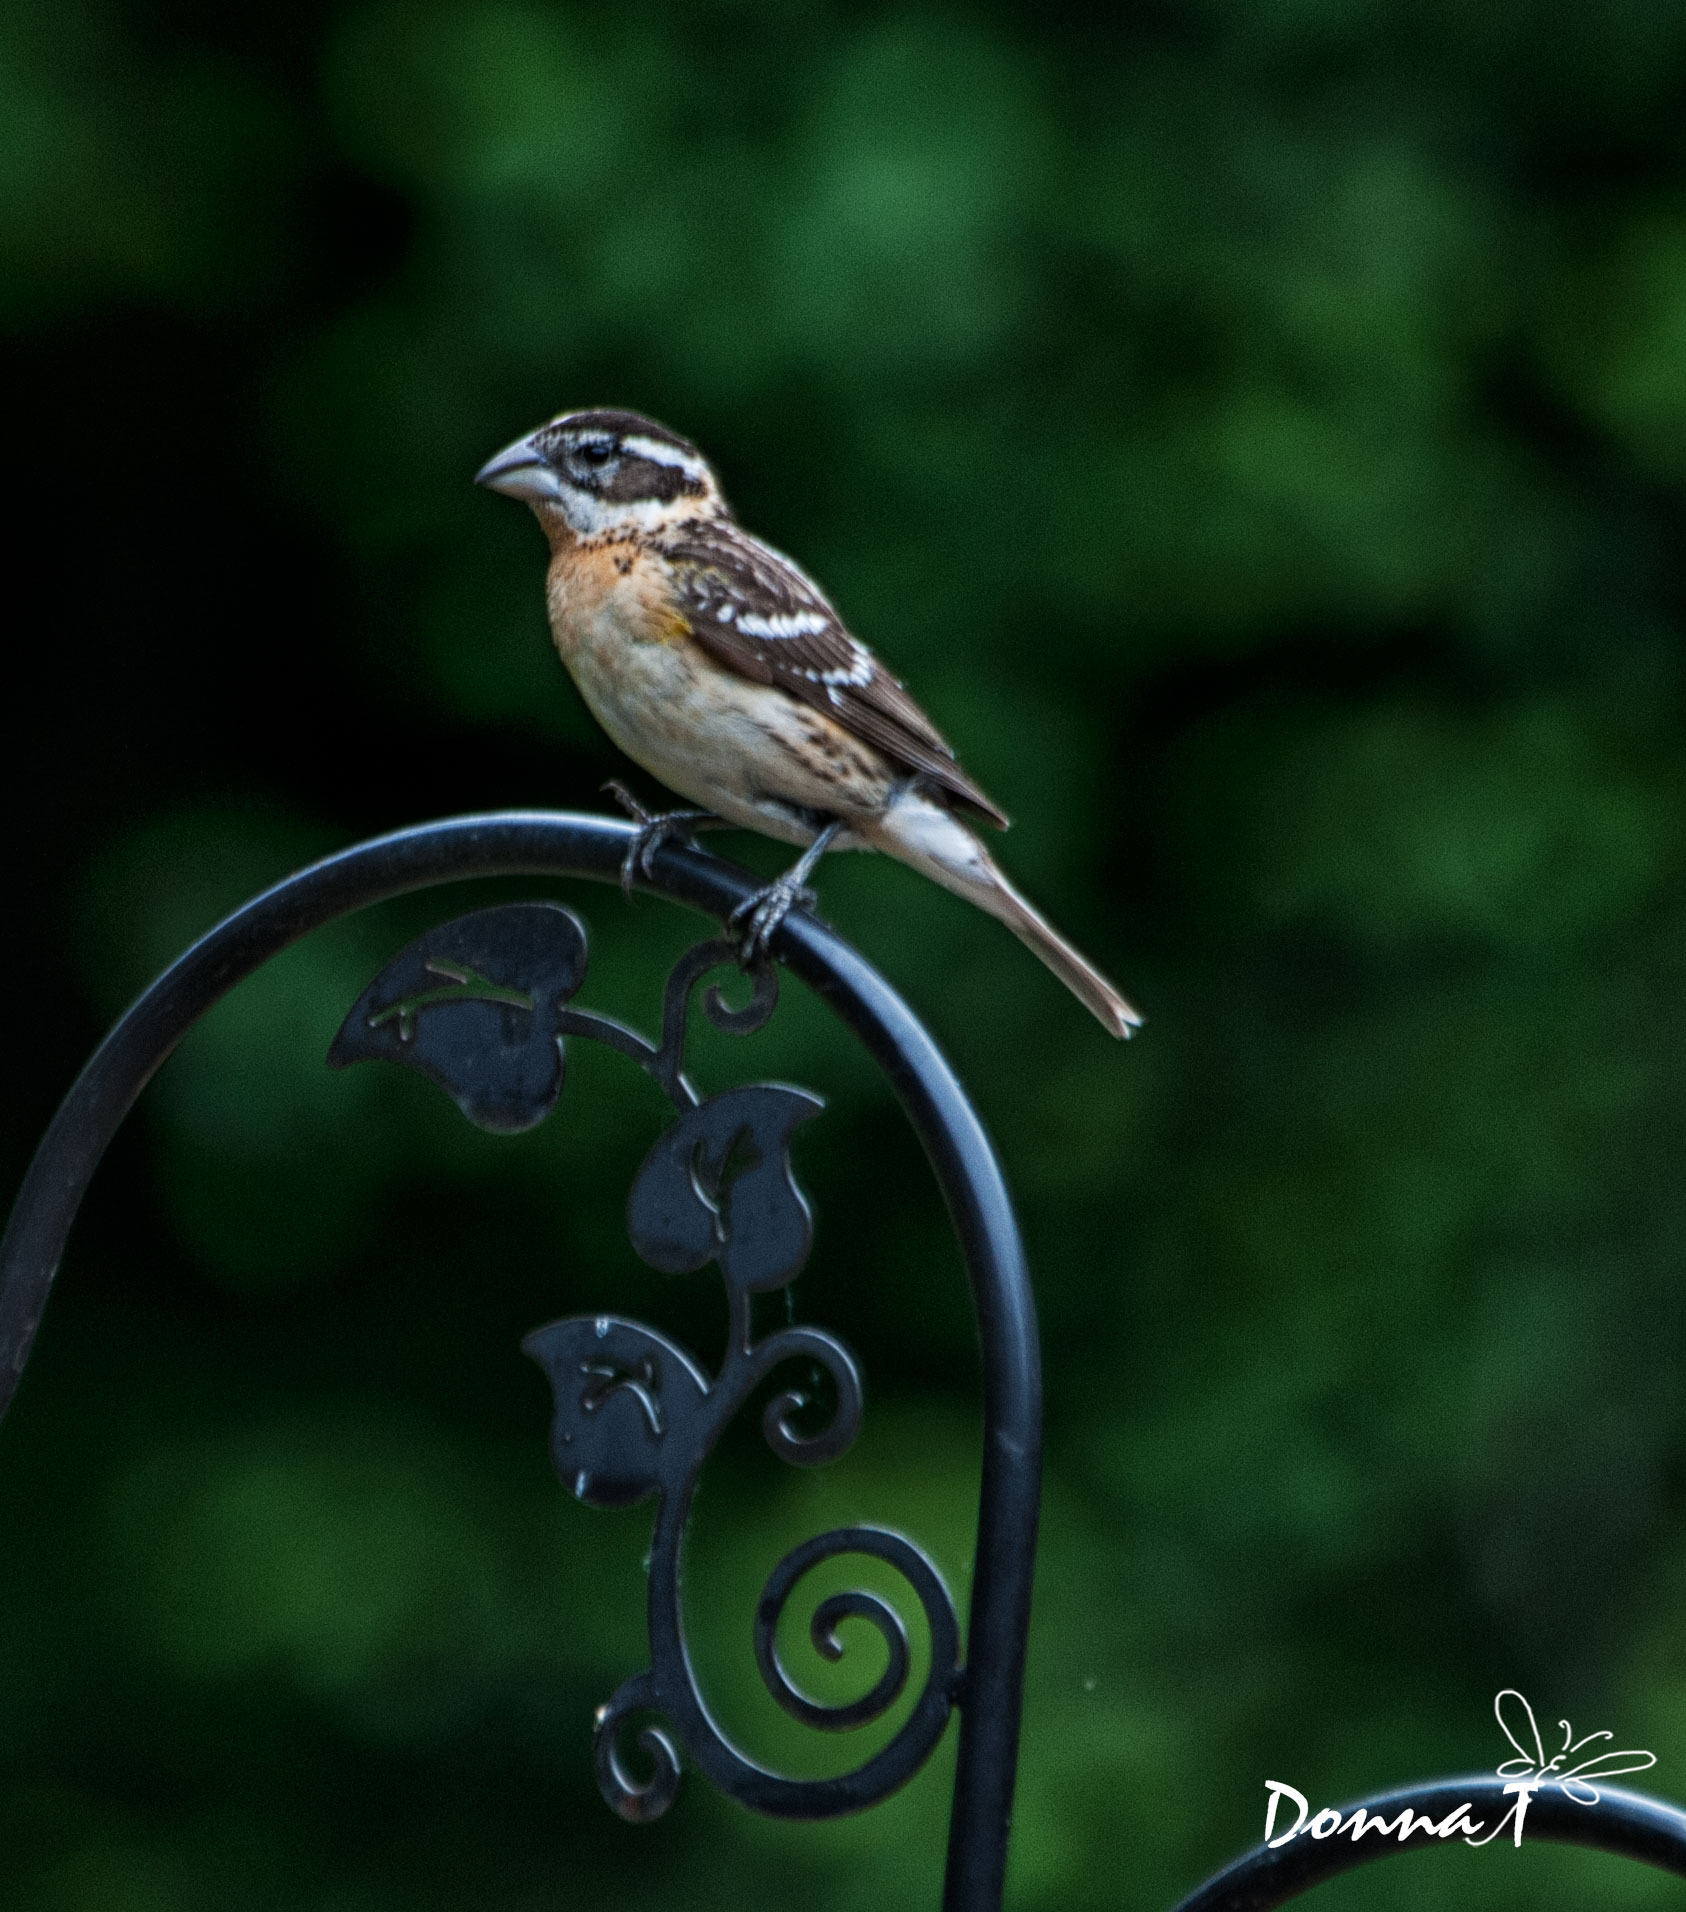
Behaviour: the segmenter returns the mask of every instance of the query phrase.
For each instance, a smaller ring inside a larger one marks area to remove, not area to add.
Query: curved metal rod
[[[1339,1808],[1342,1822],[1361,1809],[1372,1819],[1396,1820],[1400,1811],[1410,1812],[1410,1836],[1404,1841],[1371,1828],[1360,1840],[1344,1830],[1316,1839],[1305,1830],[1276,1850],[1261,1846],[1234,1862],[1180,1902],[1173,1912],[1269,1912],[1337,1875],[1390,1855],[1442,1844],[1436,1833],[1417,1827],[1417,1818],[1443,1825],[1465,1805],[1499,1845],[1512,1841],[1516,1797],[1505,1793],[1505,1779],[1489,1773],[1393,1790]],[[1523,1838],[1589,1846],[1686,1876],[1686,1810],[1641,1794],[1600,1785],[1597,1805],[1580,1805],[1555,1786],[1542,1788],[1527,1805]]]
[[[1007,1189],[986,1134],[950,1066],[907,1006],[862,957],[813,917],[794,911],[774,934],[770,952],[831,1005],[887,1074],[933,1165],[962,1245],[979,1321],[985,1415],[977,1547],[945,1899],[947,1912],[986,1912],[1001,1902],[1016,1759],[1040,1489],[1041,1373],[1033,1296]],[[311,865],[254,899],[195,944],[136,1001],[95,1052],[47,1130],[24,1181],[0,1250],[0,1415],[8,1406],[28,1357],[75,1213],[104,1151],[145,1084],[197,1018],[278,951],[339,915],[442,882],[494,875],[578,876],[616,883],[637,827],[629,822],[567,813],[508,812],[441,820],[372,840]],[[760,887],[749,873],[696,849],[668,842],[638,884],[723,921]]]

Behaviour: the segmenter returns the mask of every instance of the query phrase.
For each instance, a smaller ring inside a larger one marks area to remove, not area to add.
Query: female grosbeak
[[[980,821],[1004,829],[1008,819],[956,762],[953,751],[902,686],[847,629],[818,586],[787,558],[737,524],[706,461],[688,441],[634,412],[594,410],[564,414],[498,453],[478,474],[478,482],[529,503],[550,541],[547,607],[556,646],[588,706],[615,743],[646,771],[704,809],[649,818],[627,865],[647,860],[661,838],[722,820],[806,848],[801,860],[744,908],[746,954],[762,950],[826,849],[874,849],[895,857],[1004,922],[1117,1037],[1127,1037],[1141,1020],[1126,1000],[1013,888],[969,825]]]

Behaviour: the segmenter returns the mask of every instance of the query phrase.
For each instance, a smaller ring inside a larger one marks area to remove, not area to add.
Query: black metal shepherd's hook
[[[976,1306],[982,1357],[985,1433],[975,1565],[963,1662],[958,1619],[937,1572],[908,1539],[872,1528],[848,1528],[804,1544],[776,1566],[754,1617],[756,1657],[773,1696],[807,1724],[843,1730],[885,1716],[906,1686],[910,1655],[899,1615],[871,1593],[841,1593],[822,1601],[811,1622],[815,1645],[835,1658],[841,1619],[865,1618],[881,1632],[890,1662],[871,1692],[848,1707],[824,1707],[797,1691],[778,1660],[777,1622],[795,1582],[822,1558],[860,1553],[886,1560],[910,1586],[928,1622],[931,1661],[920,1693],[890,1742],[853,1772],[831,1781],[787,1781],[740,1755],[709,1714],[691,1671],[678,1610],[678,1556],[695,1476],[724,1423],[774,1367],[795,1357],[828,1371],[837,1400],[829,1427],[813,1434],[794,1422],[804,1399],[789,1391],[773,1400],[763,1423],[776,1453],[799,1464],[831,1458],[851,1440],[860,1415],[859,1379],[847,1350],[820,1330],[793,1326],[756,1343],[749,1332],[749,1295],[791,1280],[808,1250],[807,1212],[784,1151],[792,1127],[818,1109],[817,1098],[771,1084],[702,1097],[684,1074],[685,1027],[693,985],[731,956],[720,941],[686,953],[670,979],[659,1042],[568,1004],[586,973],[584,928],[555,904],[488,909],[434,930],[394,958],[347,1018],[330,1058],[337,1065],[383,1055],[432,1075],[483,1128],[512,1131],[543,1119],[561,1088],[563,1036],[606,1041],[653,1075],[680,1113],[640,1169],[629,1211],[635,1248],[658,1268],[721,1267],[734,1323],[724,1367],[713,1377],[651,1329],[606,1316],[550,1324],[527,1339],[556,1390],[552,1448],[565,1480],[582,1499],[617,1506],[654,1494],[658,1505],[650,1584],[651,1667],[625,1682],[599,1713],[596,1764],[605,1795],[627,1818],[653,1817],[673,1796],[681,1747],[719,1786],[762,1812],[815,1817],[870,1805],[903,1783],[931,1752],[953,1709],[962,1716],[944,1898],[951,1912],[996,1912],[1003,1894],[1040,1492],[1041,1382],[1034,1306],[1016,1221],[994,1152],[954,1074],[905,1004],[851,948],[808,915],[788,917],[769,952],[835,1008],[887,1074],[931,1160],[958,1233]],[[262,894],[200,940],[134,1004],[95,1053],[51,1124],[26,1177],[0,1250],[0,1414],[16,1390],[78,1205],[107,1145],[148,1080],[196,1020],[242,979],[312,928],[387,898],[464,878],[540,874],[618,881],[635,825],[586,815],[510,813],[445,820],[374,840],[317,863]],[[672,844],[656,855],[646,887],[724,920],[758,888],[747,871]],[[712,989],[704,1003],[716,1023],[748,1032],[766,1019],[777,987],[766,971],[747,1011],[729,1012]],[[653,1774],[636,1778],[622,1761],[621,1730],[639,1715],[654,1719],[637,1735]]]
[[[848,1349],[821,1328],[792,1324],[756,1340],[751,1297],[787,1286],[808,1256],[812,1228],[788,1155],[791,1133],[822,1106],[806,1091],[764,1082],[704,1095],[684,1069],[692,996],[706,974],[733,961],[733,945],[713,938],[684,953],[669,976],[657,1040],[574,1004],[588,965],[585,929],[571,911],[549,902],[498,905],[440,925],[396,954],[349,1012],[328,1057],[335,1066],[385,1058],[427,1074],[483,1129],[511,1133],[544,1119],[562,1092],[566,1037],[603,1041],[652,1076],[677,1112],[639,1167],[627,1213],[634,1248],[652,1267],[675,1273],[715,1263],[725,1284],[731,1333],[717,1373],[645,1325],[602,1314],[550,1323],[526,1339],[555,1391],[552,1455],[572,1492],[599,1507],[657,1500],[649,1579],[650,1667],[627,1678],[599,1711],[595,1762],[604,1796],[628,1820],[654,1818],[675,1796],[682,1754],[742,1803],[773,1815],[818,1817],[865,1808],[897,1789],[925,1761],[956,1709],[961,1717],[944,1895],[946,1912],[1000,1912],[1004,1884],[1039,1502],[1042,1389],[1034,1307],[1012,1205],[990,1145],[955,1076],[905,1004],[855,952],[809,915],[787,917],[769,952],[837,1010],[888,1076],[931,1160],[960,1239],[977,1313],[984,1389],[984,1438],[976,1551],[966,1639],[942,1578],[911,1539],[868,1526],[840,1529],[801,1543],[773,1568],[753,1617],[754,1654],[769,1692],[799,1721],[845,1731],[886,1717],[907,1689],[912,1658],[900,1613],[873,1593],[852,1590],[821,1599],[809,1625],[815,1647],[836,1659],[842,1619],[863,1618],[880,1633],[888,1664],[869,1692],[846,1706],[825,1706],[797,1689],[779,1657],[778,1624],[795,1585],[822,1559],[873,1556],[895,1569],[923,1612],[931,1648],[924,1680],[890,1740],[851,1772],[827,1780],[787,1780],[743,1756],[709,1712],[690,1665],[678,1595],[680,1558],[696,1478],[725,1425],[773,1371],[794,1360],[828,1375],[835,1401],[825,1427],[803,1425],[808,1399],[795,1388],[774,1396],[762,1420],[773,1452],[798,1465],[832,1459],[851,1443],[862,1416],[861,1380]],[[86,1066],[37,1150],[0,1247],[0,1415],[16,1390],[78,1206],[104,1150],[145,1084],[199,1016],[279,950],[340,915],[401,894],[477,876],[581,876],[616,882],[636,825],[589,816],[511,813],[446,820],[371,841],[311,866],[256,898],[197,943],[130,1008]],[[1290,1844],[1255,1848],[1186,1898],[1177,1912],[1263,1912],[1360,1863],[1443,1841],[1471,1810],[1497,1816],[1516,1789],[1500,1773],[1403,1789],[1324,1814]],[[1526,1836],[1596,1847],[1686,1874],[1686,1813],[1665,1802],[1608,1787],[1590,1804],[1540,1780]],[[747,871],[671,844],[656,853],[646,887],[724,920],[758,888]],[[707,989],[703,1010],[717,1026],[750,1035],[776,1005],[777,972],[764,967],[740,1011]],[[645,1755],[642,1775],[625,1763],[629,1730]]]

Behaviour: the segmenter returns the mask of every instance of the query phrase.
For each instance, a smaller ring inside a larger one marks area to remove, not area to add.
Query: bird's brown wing
[[[926,780],[959,808],[1004,829],[1009,819],[960,768],[949,745],[902,686],[847,629],[817,585],[790,560],[728,521],[706,520],[686,524],[662,540],[660,548],[670,564],[683,613],[695,637],[717,661],[752,681],[776,685],[822,712],[906,770]]]

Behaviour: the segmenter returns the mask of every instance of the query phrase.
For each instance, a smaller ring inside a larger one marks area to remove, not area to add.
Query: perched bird
[[[546,604],[556,646],[590,710],[627,757],[703,809],[652,817],[616,788],[643,827],[627,859],[627,880],[665,837],[725,823],[806,848],[799,862],[740,910],[746,959],[758,954],[791,907],[810,898],[805,882],[826,849],[879,849],[1003,921],[1117,1037],[1127,1037],[1141,1020],[1121,995],[1012,887],[970,826],[977,821],[1005,829],[1008,819],[956,762],[953,751],[902,686],[848,630],[817,585],[797,565],[738,525],[708,464],[691,443],[641,415],[615,409],[566,413],[502,450],[478,472],[477,482],[530,504],[551,545]]]

